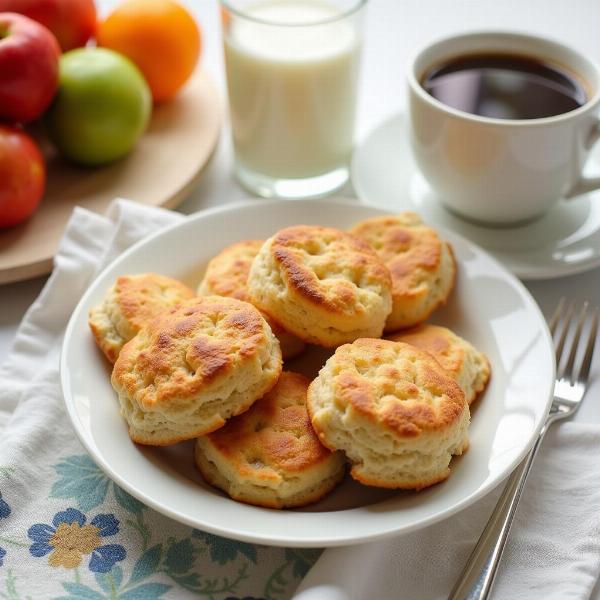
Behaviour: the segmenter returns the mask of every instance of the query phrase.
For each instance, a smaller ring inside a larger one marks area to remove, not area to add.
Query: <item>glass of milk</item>
[[[362,24],[366,0],[221,0],[225,59],[235,157],[235,174],[240,183],[252,192],[265,197],[300,198],[325,196],[346,183],[353,142]]]

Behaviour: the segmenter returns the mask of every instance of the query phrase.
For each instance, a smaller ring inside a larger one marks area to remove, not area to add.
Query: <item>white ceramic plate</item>
[[[541,219],[523,226],[506,228],[488,228],[471,223],[456,216],[444,209],[416,166],[412,155],[405,115],[399,114],[389,119],[373,130],[354,153],[351,171],[352,182],[357,195],[364,201],[384,208],[389,211],[415,210],[430,224],[457,232],[490,252],[511,271],[522,279],[548,279],[582,272],[600,266],[600,191],[591,192],[569,201],[563,201]],[[593,151],[586,170],[591,175],[600,173],[600,148]]]
[[[350,544],[413,530],[442,519],[466,507],[497,485],[524,455],[541,426],[549,404],[554,374],[552,344],[543,316],[525,288],[488,254],[456,235],[447,233],[454,246],[459,265],[456,288],[447,306],[435,314],[435,321],[446,325],[473,342],[489,356],[494,371],[488,390],[473,409],[470,450],[461,458],[453,461],[450,479],[419,493],[396,492],[365,487],[348,479],[323,501],[305,509],[283,512],[236,503],[203,483],[193,465],[191,441],[164,449],[138,446],[130,441],[124,421],[120,418],[117,400],[109,381],[110,369],[95,346],[87,325],[88,308],[100,302],[105,292],[118,275],[152,271],[179,278],[195,287],[208,260],[226,245],[243,239],[266,238],[278,229],[293,224],[318,224],[346,228],[358,221],[384,212],[364,205],[330,201],[253,201],[198,213],[184,222],[142,241],[123,254],[96,279],[81,300],[68,325],[61,360],[61,378],[66,405],[75,430],[95,461],[113,480],[144,503],[173,518],[206,531],[241,540],[267,544],[310,547]],[[294,362],[292,367],[314,376],[327,354],[318,350]]]

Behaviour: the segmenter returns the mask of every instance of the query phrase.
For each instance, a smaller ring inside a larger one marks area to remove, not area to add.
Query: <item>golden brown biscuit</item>
[[[247,412],[232,419],[222,428],[215,432],[197,439],[195,453],[196,464],[207,482],[223,490],[236,500],[268,508],[282,508],[300,506],[317,501],[331,490],[343,477],[345,470],[345,456],[339,452],[332,453],[321,444],[312,428],[306,408],[306,396],[309,380],[300,374],[289,372],[283,372],[276,386],[252,406]]]
[[[246,240],[226,247],[209,262],[204,276],[197,290],[199,295],[220,295],[246,301],[251,302],[247,289],[248,276],[252,262],[264,242],[260,240]],[[271,318],[264,315],[280,343],[282,355],[285,361],[298,355],[304,350],[305,346],[304,342],[294,335],[288,332]]]
[[[274,386],[281,372],[281,355],[278,341],[259,311],[249,303],[218,296],[189,299],[176,308],[161,313],[124,346],[114,366],[111,382],[119,397],[122,414],[129,425],[130,437],[136,442],[152,445],[166,445],[205,434],[223,426],[228,418],[244,411]]]
[[[248,280],[248,289],[253,303],[303,340],[326,347],[334,347],[362,336],[379,337],[391,308],[391,279],[388,269],[367,243],[347,233],[332,228],[299,225],[280,230],[264,244],[253,262]]]
[[[187,299],[194,297],[195,293],[181,282],[168,277],[152,273],[120,276],[108,291],[101,305],[90,309],[88,322],[96,342],[111,363],[115,362],[124,344],[135,336],[142,326],[150,321],[158,312],[175,306]]]
[[[422,324],[413,328],[391,335],[386,339],[408,343],[432,354],[440,364],[457,382],[461,386],[468,404],[472,403],[475,399],[485,388],[490,376],[490,365],[487,357],[468,342],[447,328],[434,325]]]
[[[449,466],[452,455],[462,454],[468,447],[469,408],[461,388],[429,353],[404,343],[372,339],[361,339],[338,348],[309,387],[307,405],[313,426],[323,444],[332,450],[343,450],[352,463],[351,475],[362,483],[378,487],[412,489],[421,489],[446,479],[450,473]]]
[[[425,225],[417,214],[410,212],[405,212],[394,216],[377,217],[360,222],[351,230],[352,234],[360,237],[370,244],[383,260],[390,271],[392,279],[392,310],[387,320],[385,328],[386,332],[393,331],[415,325],[425,320],[436,308],[445,303],[454,285],[456,267],[451,245],[440,238],[435,230]]]

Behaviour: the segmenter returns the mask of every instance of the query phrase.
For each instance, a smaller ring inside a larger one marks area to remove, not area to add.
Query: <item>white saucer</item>
[[[498,229],[479,226],[461,219],[444,209],[414,163],[410,147],[405,114],[398,114],[379,125],[355,151],[352,163],[351,176],[356,193],[362,201],[392,211],[415,210],[430,224],[453,230],[486,249],[521,279],[549,279],[586,271],[600,265],[600,191],[592,192],[570,201],[563,201],[540,220],[523,226]],[[598,149],[588,162],[586,170],[597,174],[600,170],[600,153]]]

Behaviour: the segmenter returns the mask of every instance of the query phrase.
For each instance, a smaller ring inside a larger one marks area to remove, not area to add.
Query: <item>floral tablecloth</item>
[[[99,269],[133,242],[157,229],[184,217],[175,213],[117,200],[105,218],[77,208],[67,228],[56,261],[55,271],[24,319],[9,358],[0,370],[0,598],[11,600],[39,599],[100,600],[104,599],[137,600],[204,598],[212,600],[261,598],[279,600],[289,598],[318,555],[319,551],[258,546],[221,538],[175,522],[146,507],[107,478],[81,446],[72,429],[63,404],[58,375],[58,362],[63,330],[81,294]]]
[[[0,467],[0,487],[5,493],[0,499],[0,545],[1,582],[0,597],[12,600],[30,597],[41,598],[38,591],[33,597],[28,590],[43,586],[51,597],[87,600],[115,599],[126,600],[148,600],[189,595],[211,599],[260,597],[277,599],[288,597],[320,553],[316,550],[270,548],[230,540],[181,525],[152,511],[108,479],[85,452],[62,457],[52,465],[52,478],[43,497],[44,512],[24,524],[17,497],[13,495],[11,483],[17,470],[13,467]]]

